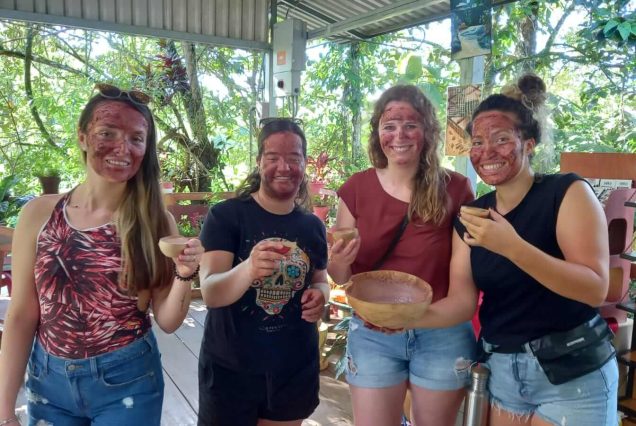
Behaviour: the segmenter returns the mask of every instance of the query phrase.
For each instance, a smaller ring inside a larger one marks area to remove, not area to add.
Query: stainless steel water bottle
[[[467,393],[465,400],[463,426],[486,426],[488,423],[489,399],[489,394],[487,388],[487,383],[490,372],[488,368],[482,364],[475,364],[471,370],[471,378],[472,380],[471,387]]]

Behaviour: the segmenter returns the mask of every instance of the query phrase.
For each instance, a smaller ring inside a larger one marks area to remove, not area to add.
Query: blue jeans
[[[69,359],[57,357],[47,353],[36,338],[29,361],[26,388],[28,404],[29,426],[45,424],[72,426],[99,425],[135,426],[140,425],[160,425],[164,385],[160,357],[154,335],[151,330],[143,337],[126,346],[108,353],[86,359]]]
[[[549,382],[532,352],[510,354],[492,353],[486,363],[491,371],[488,387],[491,395],[491,402],[496,409],[500,408],[516,416],[527,417],[535,415],[548,422],[557,425],[598,426],[614,426],[618,425],[617,412],[618,371],[616,359],[612,358],[599,369],[580,377],[559,385],[555,385]]]
[[[363,321],[356,316],[352,316],[347,339],[347,380],[350,385],[366,388],[385,388],[407,381],[419,387],[432,390],[456,390],[468,385],[470,364],[476,355],[476,340],[470,323],[465,323],[449,328],[427,329],[414,329],[398,333],[388,334],[365,327]]]

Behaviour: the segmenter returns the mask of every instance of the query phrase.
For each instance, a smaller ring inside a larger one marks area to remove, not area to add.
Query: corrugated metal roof
[[[319,0],[278,0],[278,17],[295,17],[308,23],[309,38],[327,37],[334,39],[367,39],[379,35],[422,24],[443,19],[450,15],[450,0]]]
[[[270,50],[268,26],[271,0],[0,0],[0,18],[4,18],[125,33],[176,39],[250,49]],[[278,18],[293,17],[306,21],[310,39],[324,37],[332,39],[366,39],[382,34],[424,23],[442,19],[449,15],[450,0],[277,0],[277,14]]]
[[[0,0],[0,18],[4,18],[59,25],[175,39],[250,49],[270,50],[269,37],[269,0]]]

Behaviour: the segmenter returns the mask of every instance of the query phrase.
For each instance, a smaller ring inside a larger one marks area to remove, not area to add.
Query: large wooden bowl
[[[381,270],[367,272],[353,275],[346,289],[347,300],[360,317],[376,326],[399,329],[408,327],[416,320],[422,317],[432,300],[432,290],[430,285],[422,279],[404,272]]]

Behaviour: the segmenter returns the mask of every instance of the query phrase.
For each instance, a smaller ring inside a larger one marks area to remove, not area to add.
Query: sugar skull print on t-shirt
[[[310,266],[310,261],[308,255],[299,247],[293,242],[288,241],[282,238],[268,238],[267,241],[282,242],[287,250],[284,252],[285,258],[280,261],[279,269],[269,276],[256,280],[252,283],[252,287],[256,289],[256,305],[262,308],[267,314],[272,315],[280,314],[284,307],[294,296],[296,292],[302,290],[305,284],[305,280]]]

